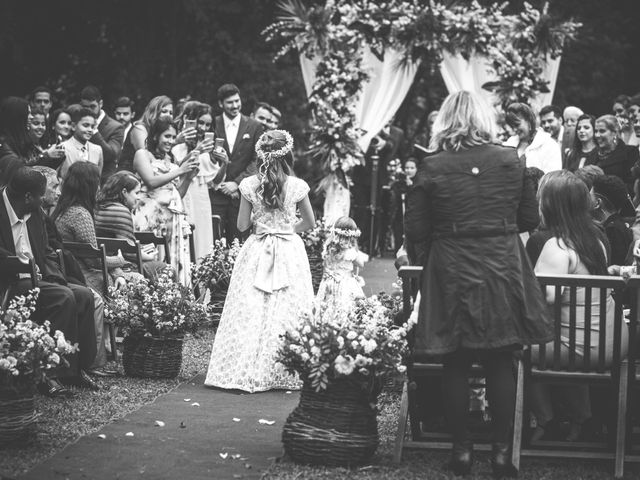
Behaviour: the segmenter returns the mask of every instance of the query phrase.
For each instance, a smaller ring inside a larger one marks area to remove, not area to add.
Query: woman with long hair
[[[551,340],[553,332],[546,305],[518,233],[535,229],[539,220],[536,201],[530,178],[525,175],[525,165],[514,149],[496,145],[495,113],[481,98],[470,92],[462,91],[450,95],[446,98],[435,121],[430,147],[433,154],[414,178],[413,187],[408,193],[405,220],[405,235],[409,246],[427,245],[421,262],[424,266],[421,285],[418,321],[415,333],[414,355],[441,355],[444,368],[442,380],[445,417],[454,438],[450,467],[457,474],[470,473],[473,459],[473,449],[467,426],[470,396],[468,379],[472,363],[479,362],[485,367],[487,391],[492,414],[493,446],[491,461],[494,475],[502,476],[515,473],[510,461],[510,433],[515,404],[515,379],[512,367],[514,355],[525,346]]]
[[[101,237],[123,239],[132,243],[136,242],[132,213],[137,207],[141,190],[141,184],[134,174],[126,171],[121,171],[113,174],[108,178],[98,193],[95,211],[95,227],[97,236]],[[159,272],[163,271],[168,266],[163,262],[157,259],[157,251],[153,245],[144,245],[141,250],[141,258],[144,275],[152,280],[156,278]],[[124,256],[130,261],[135,261],[135,259]]]
[[[193,178],[197,175],[199,162],[195,153],[190,153],[180,165],[176,164],[171,153],[177,134],[176,128],[169,118],[162,117],[150,126],[147,148],[136,151],[132,167],[142,182],[139,206],[134,215],[134,224],[137,231],[153,231],[159,236],[163,236],[168,240],[170,264],[176,273],[180,282],[185,285],[190,285],[190,251],[188,238],[191,230],[183,204],[183,198],[187,191]]]
[[[578,169],[588,165],[594,165],[597,161],[597,147],[595,139],[595,117],[587,114],[582,114],[577,120],[575,131],[574,144],[567,157],[566,164],[566,169],[574,172]]]
[[[30,124],[29,120],[30,112],[30,107],[27,101],[18,97],[7,97],[0,102],[0,184],[6,184],[8,175],[6,171],[11,165],[25,165],[32,166],[36,164],[38,152],[32,139],[29,134]]]
[[[587,185],[573,173],[566,171],[548,173],[541,181],[539,188],[540,209],[543,227],[552,235],[545,243],[535,266],[536,273],[555,275],[607,275],[609,248],[605,234],[592,217],[592,199]],[[577,440],[582,423],[591,416],[589,389],[585,386],[561,387],[565,401],[570,403],[571,427],[568,440]],[[531,407],[536,417],[537,426],[532,439],[537,440],[543,438],[548,422],[554,418],[549,386],[533,382],[531,390]],[[577,308],[575,314],[577,330],[575,355],[578,360],[584,356],[584,332],[584,323],[586,303],[584,288],[578,288],[576,294]],[[594,302],[590,305],[591,317],[591,350],[596,356],[599,349],[600,299],[599,289],[595,289],[590,295]],[[606,316],[607,320],[605,352],[610,363],[613,355],[615,305],[612,296],[607,292]],[[562,335],[566,342],[561,353],[563,362],[568,362],[569,353],[570,303],[570,292],[567,288],[562,297]],[[549,285],[546,290],[547,303],[555,302],[555,287]],[[627,351],[628,333],[625,328],[622,333],[622,355]],[[538,347],[532,347],[532,363],[539,360]]]
[[[246,178],[238,185],[241,196],[237,226],[242,232],[252,227],[252,233],[243,245],[235,263],[224,307],[214,342],[205,385],[215,387],[253,392],[275,389],[292,389],[300,387],[298,379],[286,373],[283,366],[276,361],[281,335],[295,326],[300,309],[310,309],[313,302],[313,292],[309,265],[303,242],[297,234],[314,226],[314,218],[308,195],[309,187],[304,181],[290,175],[287,161],[292,159],[293,139],[286,131],[274,130],[263,134],[256,145],[259,173]]]
[[[183,199],[189,222],[196,227],[193,233],[194,238],[195,258],[201,258],[209,252],[213,243],[213,231],[211,218],[212,214],[208,187],[208,183],[214,179],[220,168],[218,161],[213,159],[211,152],[213,148],[213,139],[205,138],[205,134],[212,131],[213,116],[211,106],[197,101],[190,101],[185,104],[181,115],[177,120],[177,125],[180,130],[185,130],[189,122],[195,124],[197,132],[196,137],[174,146],[172,150],[175,160],[179,165],[192,151],[199,161],[198,173],[193,180]]]
[[[161,95],[153,98],[147,105],[140,119],[134,122],[127,138],[124,143],[121,155],[118,162],[118,170],[124,170],[133,171],[133,162],[135,154],[138,150],[147,148],[147,139],[153,124],[162,118],[173,121],[173,101],[167,96]],[[177,135],[174,143],[178,144],[194,137],[196,132],[193,128],[188,131],[180,131]]]

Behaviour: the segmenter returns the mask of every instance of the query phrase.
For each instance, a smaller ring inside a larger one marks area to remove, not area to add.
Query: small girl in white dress
[[[324,247],[323,255],[324,263],[323,277],[316,296],[316,305],[333,309],[339,308],[350,309],[356,299],[365,297],[362,287],[364,282],[357,273],[357,269],[361,268],[368,259],[367,255],[358,250],[357,242],[361,232],[352,218],[344,216],[338,219],[332,228]]]

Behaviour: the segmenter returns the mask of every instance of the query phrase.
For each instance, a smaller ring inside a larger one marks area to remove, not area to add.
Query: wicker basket
[[[314,294],[316,294],[322,279],[323,273],[323,260],[320,252],[313,252],[307,251],[311,274]]]
[[[325,391],[315,392],[306,381],[301,394],[300,403],[287,419],[282,436],[285,452],[295,461],[300,463],[333,466],[351,466],[365,463],[373,456],[379,443],[376,412],[371,403],[370,392],[361,384],[346,380],[340,380],[331,382]]]
[[[123,366],[126,375],[134,377],[153,378],[175,378],[180,372],[182,361],[183,337],[160,337],[126,336],[123,342]]]
[[[36,421],[38,416],[35,410],[33,384],[31,387],[21,392],[17,393],[13,391],[7,392],[0,392],[0,448],[23,446],[29,443],[35,438],[36,430]]]

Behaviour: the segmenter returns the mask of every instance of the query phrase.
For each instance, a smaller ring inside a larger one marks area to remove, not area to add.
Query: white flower
[[[368,354],[375,350],[377,347],[377,343],[375,340],[371,339],[369,340],[364,340],[361,342],[363,346],[364,350],[365,353]]]
[[[347,339],[352,340],[356,338],[358,336],[356,332],[352,331],[350,331],[347,335]]]
[[[404,373],[406,371],[407,367],[405,365],[401,365],[397,367],[397,371],[400,373]]]
[[[302,361],[306,362],[310,359],[310,355],[306,352],[303,352],[300,357]]]
[[[335,372],[341,375],[349,375],[354,371],[355,365],[352,356],[345,356],[339,355],[335,360],[334,365]]]
[[[342,348],[344,345],[345,341],[343,337],[341,336],[339,336],[336,338],[339,348]]]

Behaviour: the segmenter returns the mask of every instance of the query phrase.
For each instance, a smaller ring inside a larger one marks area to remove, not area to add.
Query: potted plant
[[[225,239],[215,240],[210,252],[199,260],[194,266],[191,273],[192,279],[192,283],[199,292],[199,299],[203,301],[208,291],[210,297],[209,302],[212,308],[212,314],[218,318],[222,311],[234,265],[241,248],[240,242],[235,238],[229,247]]]
[[[312,278],[314,292],[316,294],[323,275],[323,259],[322,254],[329,230],[324,219],[317,219],[314,228],[301,233],[300,236],[303,240],[308,257]]]
[[[179,374],[182,361],[183,337],[185,333],[193,332],[206,320],[208,313],[208,306],[196,300],[192,290],[173,280],[173,271],[168,268],[161,272],[153,284],[146,279],[136,279],[120,289],[111,289],[111,298],[105,307],[105,319],[119,327],[124,336],[123,365],[126,375],[150,378],[173,378]]]
[[[355,307],[349,311],[340,310],[330,311],[321,306],[317,311],[302,313],[299,328],[285,333],[279,353],[279,360],[289,372],[299,374],[303,382],[300,403],[287,419],[283,432],[284,449],[294,460],[302,463],[321,464],[334,466],[360,464],[370,459],[378,445],[377,421],[375,408],[382,378],[390,372],[404,372],[403,357],[407,348],[406,337],[408,326],[394,324],[393,311],[376,296],[356,301]]]
[[[49,321],[40,326],[29,319],[35,308],[39,290],[34,288],[28,295],[14,298],[4,312],[0,312],[0,446],[24,443],[30,439],[35,432],[35,423],[37,416],[35,412],[34,399],[35,387],[43,378],[46,371],[61,365],[69,365],[63,356],[77,352],[77,345],[71,345],[60,331],[55,331],[51,336]]]

